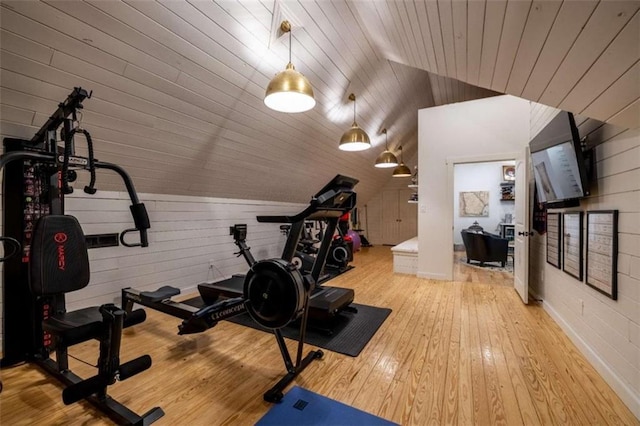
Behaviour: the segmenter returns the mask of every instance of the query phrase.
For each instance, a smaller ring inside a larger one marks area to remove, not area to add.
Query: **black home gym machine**
[[[353,289],[328,286],[322,284],[335,276],[327,273],[320,273],[316,281],[316,285],[310,295],[308,324],[310,328],[328,334],[332,334],[338,315],[343,312],[357,313],[357,308],[350,306],[353,302],[355,293]],[[213,283],[199,284],[199,291],[206,303],[214,303],[217,297],[221,296],[228,297],[239,297],[243,291],[245,274],[235,274],[231,278]],[[250,268],[256,263],[250,248],[246,245],[247,229],[247,224],[237,224],[229,229],[240,251],[234,254],[244,257]],[[304,274],[313,274],[313,266],[317,259],[318,248],[313,255],[307,255],[303,261],[299,261],[301,254],[299,244],[291,262]],[[305,220],[303,236],[307,234],[309,220]],[[328,259],[335,244],[335,238],[331,243],[327,257]],[[265,221],[266,216],[260,216],[260,220]],[[291,225],[286,225],[290,231]],[[292,237],[288,234],[288,239]]]
[[[345,213],[339,220],[337,228],[337,235],[334,236],[327,261],[326,269],[332,276],[336,276],[351,269],[349,262],[353,261],[353,243],[351,238],[348,234],[349,226],[349,213]]]
[[[64,215],[64,195],[73,191],[69,185],[77,176],[76,170],[88,170],[91,175],[90,183],[85,188],[85,193],[94,194],[95,169],[113,170],[123,179],[132,203],[131,210],[136,227],[122,232],[119,238],[125,246],[147,246],[148,218],[144,204],[140,203],[129,175],[119,166],[94,159],[90,133],[72,125],[83,101],[92,95],[81,88],[75,88],[31,140],[4,138],[4,152],[0,158],[0,169],[4,170],[3,187],[3,228],[6,235],[1,238],[9,242],[22,255],[6,256],[3,270],[3,357],[0,363],[3,368],[25,362],[33,362],[66,385],[62,394],[65,405],[85,399],[119,424],[146,425],[165,415],[160,408],[155,407],[143,415],[138,415],[107,395],[107,387],[117,380],[124,380],[151,367],[151,357],[144,355],[121,365],[119,355],[123,328],[143,322],[146,317],[142,309],[127,314],[113,303],[66,312],[64,294],[88,286],[90,274],[87,247],[118,246],[118,234],[85,236],[75,216]],[[84,380],[69,370],[68,347],[93,339],[100,341],[97,375]],[[74,134],[85,135],[88,147],[88,158],[75,155]],[[125,243],[125,235],[134,231],[139,231],[140,243]],[[58,129],[65,147],[58,145]],[[55,360],[49,356],[55,351]]]
[[[122,290],[123,307],[128,313],[137,303],[182,319],[178,334],[188,334],[202,332],[214,326],[220,321],[247,312],[257,324],[273,331],[287,371],[280,381],[264,394],[264,400],[271,402],[281,401],[285,387],[314,360],[324,356],[321,350],[311,351],[303,358],[304,339],[310,311],[310,298],[324,264],[339,217],[352,209],[356,202],[356,193],[352,190],[358,180],[338,175],[311,199],[310,205],[302,212],[293,216],[257,216],[258,222],[291,223],[292,228],[281,258],[255,261],[249,252],[244,254],[251,267],[245,277],[236,277],[227,282],[197,285],[205,306],[200,308],[172,300],[171,297],[179,294],[181,290],[167,285],[151,293],[128,288]],[[291,261],[295,253],[305,220],[327,219],[327,229],[311,272],[304,275]],[[287,349],[281,329],[290,323],[300,319],[298,344],[295,364]],[[244,241],[246,228],[236,228],[238,240]],[[240,293],[235,287],[228,285],[232,282],[240,285]],[[344,289],[350,292],[353,301],[353,290]]]
[[[328,212],[316,206],[316,200],[329,199],[333,197],[337,183],[343,184],[347,179],[352,180],[355,186],[357,180],[338,175],[317,193],[312,197],[310,205],[301,212],[292,216],[258,216],[256,221],[264,223],[287,223],[290,227],[282,256],[282,258],[298,266],[293,260],[299,255],[300,241],[307,235],[308,223],[316,221],[327,224],[321,236],[319,249],[313,258],[313,262],[308,269],[302,269],[303,275],[310,275],[315,285],[309,296],[309,325],[328,334],[332,333],[332,327],[338,315],[345,310],[355,313],[356,309],[350,306],[354,299],[355,294],[353,289],[326,286],[319,283],[328,278],[323,271],[335,245],[335,240],[333,236],[339,225],[339,220],[346,212],[351,211],[345,207],[356,205],[354,196],[348,204],[344,204],[341,209],[334,209]],[[230,297],[242,296],[245,276],[241,275],[235,275],[228,279],[212,283],[203,283],[198,286],[200,295],[207,304],[214,303],[219,296]],[[250,268],[257,264],[246,244],[246,225],[237,225],[232,230],[235,242],[240,250],[238,254],[243,255]],[[342,215],[337,215],[337,211],[342,211]]]
[[[318,282],[320,284],[330,280],[343,273],[353,268],[348,262],[353,261],[353,244],[347,234],[348,226],[346,230],[343,224],[348,221],[348,213],[340,218],[337,229],[337,233],[333,238],[327,257],[326,263]],[[303,233],[298,245],[295,256],[292,261],[300,269],[310,272],[313,266],[318,249],[316,245],[320,242],[324,233],[324,221],[320,220],[304,222]],[[290,224],[280,225],[280,231],[288,237],[291,228]],[[317,240],[313,235],[312,229],[318,229]],[[239,245],[237,241],[235,245]]]

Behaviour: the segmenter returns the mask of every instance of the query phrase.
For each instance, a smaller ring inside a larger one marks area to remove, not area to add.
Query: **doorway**
[[[513,286],[515,206],[515,159],[492,159],[492,161],[471,161],[457,162],[452,164],[453,190],[453,277],[454,281],[474,281],[491,282],[496,284]],[[463,229],[466,234],[463,241]]]

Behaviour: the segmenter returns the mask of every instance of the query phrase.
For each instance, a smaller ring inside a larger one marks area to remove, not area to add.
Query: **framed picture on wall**
[[[489,191],[471,191],[467,192],[459,192],[459,213],[460,217],[489,217]]]
[[[547,231],[546,240],[547,262],[559,269],[561,268],[561,252],[562,254],[561,245],[561,217],[560,213],[547,213]]]
[[[611,210],[609,211],[587,211],[587,218],[586,266],[586,284],[616,301],[617,299],[617,253],[618,249],[617,232],[617,226],[618,210]]]
[[[503,176],[503,180],[506,181],[515,181],[515,166],[511,165],[507,166],[502,166]]]
[[[568,212],[563,214],[563,220],[561,225],[562,233],[562,248],[563,270],[565,272],[581,281],[583,277],[582,272],[583,261],[582,236],[583,212]]]

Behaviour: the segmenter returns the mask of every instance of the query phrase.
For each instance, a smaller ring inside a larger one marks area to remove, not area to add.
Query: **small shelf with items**
[[[504,182],[500,183],[500,192],[501,196],[500,200],[503,201],[514,201],[515,199],[515,187],[514,182]]]
[[[408,188],[410,188],[414,190],[414,191],[411,195],[408,201],[408,203],[418,203],[418,170],[417,165],[414,169],[414,172],[411,178],[411,184],[407,184]]]
[[[418,186],[417,184],[410,184],[409,183],[408,188],[414,189],[414,191],[410,196],[408,203],[418,203],[418,194],[417,190]]]

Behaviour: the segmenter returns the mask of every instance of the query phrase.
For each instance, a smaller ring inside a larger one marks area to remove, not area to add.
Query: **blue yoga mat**
[[[283,400],[279,403],[274,405],[255,425],[262,426],[275,425],[280,426],[290,425],[295,426],[321,425],[342,426],[352,425],[361,426],[388,426],[397,424],[331,399],[296,386],[285,394]]]

